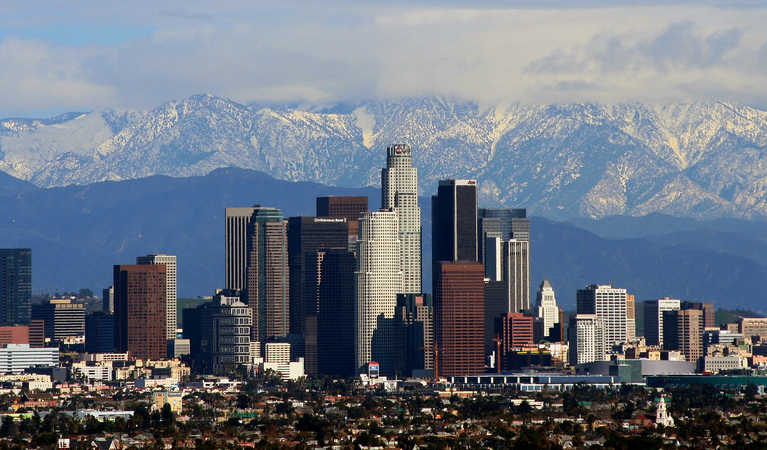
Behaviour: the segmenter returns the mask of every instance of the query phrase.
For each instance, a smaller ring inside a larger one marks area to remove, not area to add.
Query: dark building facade
[[[166,266],[161,264],[154,265],[115,265],[113,272],[113,284],[115,292],[115,347],[118,352],[128,352],[134,357],[140,359],[161,359],[167,356],[166,324]]]
[[[356,258],[353,253],[341,250],[326,250],[321,260],[320,268],[322,276],[322,282],[319,288],[319,310],[317,316],[317,358],[318,372],[325,375],[347,377],[354,375],[356,371],[355,362],[355,349],[354,345],[355,337],[354,327],[355,313],[355,280]]]
[[[713,302],[700,302],[682,301],[679,309],[686,310],[694,309],[702,311],[702,316],[703,320],[702,325],[703,329],[708,328],[712,328],[716,327],[715,314],[715,310]]]
[[[398,372],[404,376],[411,375],[415,371],[434,370],[434,308],[431,294],[399,294],[397,298],[397,305],[394,316],[396,321],[402,332],[402,355],[400,359],[401,363]]]
[[[508,240],[513,239],[517,240],[530,241],[530,220],[526,217],[526,208],[480,208],[478,211],[478,252],[480,261],[485,261],[484,239],[488,237],[497,237],[503,240]]]
[[[477,182],[473,180],[440,180],[436,197],[432,195],[432,261],[478,261],[477,236]]]
[[[45,346],[45,325],[44,321],[40,320],[31,320],[29,326],[29,333],[30,347],[35,348],[41,348]]]
[[[315,217],[291,217],[288,221],[288,241],[290,296],[290,333],[305,334],[305,316],[316,316],[319,282],[317,266],[317,251],[325,249],[346,249],[348,245],[348,225],[345,218]]]
[[[369,211],[368,201],[368,197],[364,196],[327,196],[316,198],[316,217],[341,218],[347,219],[349,249],[352,250],[359,236],[359,219],[361,214]]]
[[[18,249],[0,249],[0,325],[28,324],[30,320],[31,312],[32,272],[32,262],[31,249],[20,248]]]
[[[114,315],[103,312],[94,312],[86,316],[85,321],[85,337],[86,341],[85,346],[86,352],[91,353],[108,353],[114,351]]]
[[[484,308],[484,269],[481,263],[474,261],[439,261],[436,266],[434,305],[435,325],[435,338],[439,351],[439,376],[481,374],[484,370]]]

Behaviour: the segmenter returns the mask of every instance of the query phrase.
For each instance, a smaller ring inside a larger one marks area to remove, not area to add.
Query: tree
[[[749,382],[746,386],[745,389],[745,393],[746,399],[750,401],[755,399],[755,397],[758,392],[758,387],[753,383]]]
[[[161,416],[161,422],[164,428],[168,428],[172,427],[175,423],[175,417],[170,405],[166,402],[162,409]]]

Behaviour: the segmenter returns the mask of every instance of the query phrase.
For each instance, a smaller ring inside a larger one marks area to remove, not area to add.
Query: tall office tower
[[[42,320],[45,324],[45,337],[54,340],[61,340],[68,337],[85,336],[85,305],[81,303],[74,303],[69,299],[52,299],[44,303],[33,305],[32,310],[32,320]]]
[[[613,288],[612,285],[591,285],[583,289],[577,290],[577,314],[595,314],[602,320],[604,327],[605,344],[610,346],[616,343],[622,343],[627,341],[626,334],[626,304],[626,289]]]
[[[705,328],[716,328],[715,317],[715,310],[713,302],[697,302],[683,301],[680,306],[680,309],[684,310],[691,309],[696,309],[702,311],[703,313],[702,329],[705,330]]]
[[[356,242],[359,236],[359,219],[362,214],[368,212],[368,197],[364,196],[325,196],[316,198],[316,217],[346,218],[349,231],[349,249],[356,252]]]
[[[537,294],[537,317],[542,319],[543,323],[543,336],[547,338],[552,337],[551,335],[552,327],[560,322],[559,318],[560,310],[556,302],[555,293],[552,286],[548,280],[543,280]],[[561,336],[555,336],[558,341]]]
[[[136,264],[162,264],[166,266],[166,333],[167,339],[175,339],[177,336],[177,258],[175,255],[157,254],[151,254],[144,256],[140,256],[136,258]]]
[[[287,222],[278,208],[256,207],[250,219],[247,242],[247,280],[245,296],[252,313],[253,321],[251,340],[263,343],[269,338],[287,336],[290,331],[288,250],[287,239]]]
[[[530,309],[530,274],[529,269],[530,263],[529,241],[511,239],[505,241],[498,237],[490,237],[485,240],[486,250],[485,274],[491,283],[500,285],[498,292],[502,294],[501,298],[493,301],[503,306],[501,313],[513,313],[526,311]]]
[[[477,261],[477,185],[476,180],[440,180],[437,195],[432,196],[432,259],[434,263],[441,261]]]
[[[248,240],[251,218],[257,207],[235,207],[233,208],[226,208],[225,238],[226,242],[225,253],[225,288],[229,290],[245,290],[247,285]]]
[[[397,299],[397,308],[395,314],[395,319],[402,331],[402,351],[401,362],[398,372],[405,376],[424,371],[434,369],[434,308],[431,294],[398,294]]]
[[[647,345],[657,345],[663,347],[664,326],[663,315],[663,311],[670,311],[679,310],[681,302],[677,299],[672,299],[668,297],[644,302],[644,328],[645,340]]]
[[[290,217],[288,221],[287,233],[288,245],[290,295],[290,333],[305,335],[305,322],[308,317],[316,319],[319,283],[317,267],[317,252],[324,249],[346,249],[348,245],[348,226],[346,218],[306,217]],[[315,373],[309,370],[307,360],[307,373]]]
[[[481,263],[474,261],[439,261],[435,271],[434,315],[435,319],[435,339],[439,349],[439,375],[469,375],[482,373],[484,369],[484,291],[484,269]]]
[[[606,345],[605,336],[605,329],[603,321],[595,314],[579,314],[571,317],[570,323],[568,328],[569,348],[570,353],[569,358],[571,364],[576,365],[605,360],[605,349]]]
[[[31,249],[0,249],[0,325],[28,324],[30,320],[31,308],[32,274]]]
[[[398,214],[401,261],[403,276],[404,293],[420,293],[422,284],[421,237],[421,212],[418,202],[418,189],[417,170],[413,165],[412,152],[410,146],[405,144],[397,144],[387,147],[387,167],[381,170],[382,186],[382,209],[392,209]]]
[[[502,356],[503,356],[512,349],[527,346],[531,346],[535,344],[534,335],[534,318],[521,313],[507,313],[496,317],[495,321],[497,334],[501,340]]]
[[[167,356],[166,313],[166,266],[162,264],[150,265],[115,265],[113,272],[113,284],[115,292],[115,347],[118,352],[128,352],[134,357],[140,359],[161,359]]]
[[[399,221],[396,211],[380,210],[363,215],[360,221],[360,239],[358,243],[358,252],[359,258],[358,269],[355,273],[356,285],[355,353],[356,357],[356,366],[359,370],[373,360],[379,362],[382,374],[394,374],[397,351],[397,332],[394,322],[397,294],[403,291],[402,273],[400,263]]]
[[[41,348],[45,346],[45,325],[44,321],[40,320],[31,320],[29,324],[29,331],[30,347],[35,348]]]
[[[203,304],[200,320],[203,336],[200,343],[200,356],[203,360],[203,368],[215,374],[228,374],[238,367],[249,363],[252,319],[248,305],[242,302],[239,295],[240,291],[217,290],[213,302]]]
[[[703,339],[702,333],[703,311],[696,309],[689,309],[685,310],[672,310],[663,312],[664,328],[664,349],[669,350],[678,350],[684,355],[686,360],[692,362],[697,362],[702,355]]]
[[[102,290],[102,311],[108,314],[114,314],[114,286],[110,286]]]
[[[326,375],[341,377],[350,377],[356,373],[355,358],[355,273],[357,262],[354,253],[342,250],[327,250],[322,257],[320,269],[322,280],[319,289],[319,310],[317,318],[317,359],[318,373]]]
[[[626,294],[626,313],[627,341],[632,341],[636,339],[636,313],[635,309],[636,307],[635,296],[632,294]]]
[[[87,315],[85,319],[85,350],[89,353],[110,353],[114,351],[114,315],[103,312],[95,312]]]
[[[526,216],[526,208],[482,208],[478,210],[478,252],[480,261],[485,261],[485,253],[484,242],[487,237],[497,237],[504,241],[512,239],[523,241],[530,241],[530,221]]]

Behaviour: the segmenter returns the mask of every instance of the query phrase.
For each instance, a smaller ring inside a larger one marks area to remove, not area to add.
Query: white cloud
[[[166,100],[204,92],[232,97],[236,101],[301,101],[320,102],[435,94],[455,96],[482,102],[650,101],[682,100],[715,97],[767,105],[767,96],[760,87],[767,81],[767,47],[766,10],[749,4],[722,8],[692,4],[602,7],[587,3],[575,8],[561,2],[547,2],[545,10],[533,8],[538,2],[507,9],[502,3],[485,2],[485,8],[467,9],[422,5],[412,7],[403,3],[377,5],[344,2],[296,7],[229,3],[217,9],[204,4],[146,5],[115,12],[112,7],[87,10],[87,19],[147,25],[156,30],[149,36],[114,45],[71,47],[7,37],[0,42],[0,65],[16,64],[10,72],[0,73],[3,112],[109,105],[146,108]],[[60,19],[48,16],[45,23]]]

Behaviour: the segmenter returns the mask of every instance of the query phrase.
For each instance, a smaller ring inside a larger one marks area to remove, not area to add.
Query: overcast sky
[[[757,1],[703,2],[601,2],[597,1],[445,2],[262,2],[142,1],[118,2],[68,1],[40,3],[0,1],[0,116],[27,116],[106,107],[147,108],[198,93],[222,95],[243,103],[258,101],[326,103],[364,99],[440,94],[487,104],[509,102],[632,101],[660,102],[720,99],[767,107],[767,10]]]

